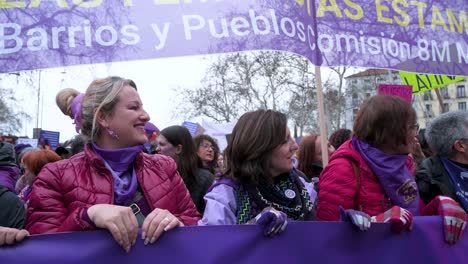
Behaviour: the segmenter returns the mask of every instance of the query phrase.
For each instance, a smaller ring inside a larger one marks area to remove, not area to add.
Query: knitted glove
[[[264,226],[264,235],[268,237],[274,236],[284,231],[287,225],[287,217],[285,213],[278,211],[271,207],[265,207],[256,217],[252,219],[249,223],[254,224],[258,224]]]
[[[371,217],[367,214],[363,212],[350,209],[345,210],[341,205],[340,208],[340,221],[345,222],[350,222],[360,229],[362,231],[366,231],[370,228],[371,224]]]
[[[401,233],[405,229],[411,230],[412,226],[413,217],[412,213],[405,209],[398,206],[393,206],[392,208],[383,213],[378,215],[371,218],[371,222],[384,223],[391,223],[393,231],[397,233]]]
[[[445,196],[438,196],[434,199],[439,202],[438,208],[439,214],[443,216],[444,231],[445,237],[445,241],[450,244],[456,243],[463,234],[466,225],[466,221],[467,217],[466,212],[460,206],[456,201],[449,197]]]

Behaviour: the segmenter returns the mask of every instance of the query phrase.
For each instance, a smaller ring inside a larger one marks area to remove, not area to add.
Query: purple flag
[[[191,0],[141,1],[124,0],[106,1],[97,0],[81,1],[18,1],[0,1],[0,72],[6,72],[72,65],[230,52],[265,49],[293,52],[304,56],[314,64],[326,66],[346,65],[394,69],[412,72],[457,75],[468,75],[468,27],[467,22],[468,2],[464,0],[440,1],[431,0],[409,1],[383,1],[371,0],[349,1],[287,0],[249,0],[239,1],[217,0]]]
[[[31,237],[17,246],[0,248],[0,258],[3,263],[33,264],[46,263],[94,263],[98,261],[102,263],[145,263],[153,261],[160,263],[330,263],[382,263],[465,263],[468,244],[468,234],[464,235],[456,245],[449,245],[444,242],[443,238],[441,217],[416,217],[412,232],[392,233],[390,224],[373,224],[370,230],[366,232],[357,231],[350,223],[322,222],[291,222],[283,234],[273,238],[264,237],[260,226],[250,225],[194,227],[179,228],[164,234],[155,244],[145,246],[140,238],[128,254],[113,240],[111,234],[105,231],[66,233]]]
[[[201,126],[197,123],[190,122],[188,121],[184,121],[182,124],[182,126],[186,127],[189,131],[192,137],[194,137],[196,136],[198,131],[200,127]]]

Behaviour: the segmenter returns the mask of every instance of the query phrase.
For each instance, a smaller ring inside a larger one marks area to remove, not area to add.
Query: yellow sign
[[[420,74],[405,72],[400,72],[400,74],[403,84],[410,85],[413,87],[413,94],[417,94],[422,93],[438,88],[443,87],[456,82],[464,81],[467,78],[463,76],[433,75],[434,74]]]

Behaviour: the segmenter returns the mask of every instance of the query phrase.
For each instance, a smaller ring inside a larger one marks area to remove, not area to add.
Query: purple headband
[[[85,95],[81,93],[74,98],[71,105],[71,111],[74,117],[74,121],[75,127],[76,132],[79,133],[81,126],[81,118],[82,100],[84,96]]]

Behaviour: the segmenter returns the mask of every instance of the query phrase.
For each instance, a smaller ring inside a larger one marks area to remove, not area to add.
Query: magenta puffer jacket
[[[100,157],[87,145],[84,152],[76,155],[71,158],[46,165],[41,171],[34,182],[27,213],[27,223],[26,227],[31,234],[37,234],[55,232],[90,230],[95,228],[81,217],[84,210],[96,204],[113,204],[114,198],[114,178]],[[185,185],[176,168],[176,164],[171,158],[159,155],[149,155],[141,152],[135,159],[135,171],[145,199],[152,210],[156,208],[166,209],[181,220],[186,225],[195,225],[200,217]]]
[[[372,216],[380,214],[391,208],[393,206],[390,200],[386,194],[379,180],[372,170],[367,164],[359,152],[355,150],[350,140],[348,140],[332,155],[328,164],[323,170],[319,178],[319,189],[318,198],[317,219],[323,221],[339,221],[340,217],[339,207],[340,205],[347,209],[353,209],[362,211]],[[409,155],[406,164],[412,174],[414,174],[414,161]],[[352,163],[354,163],[359,174],[360,186],[358,186],[358,181]]]

